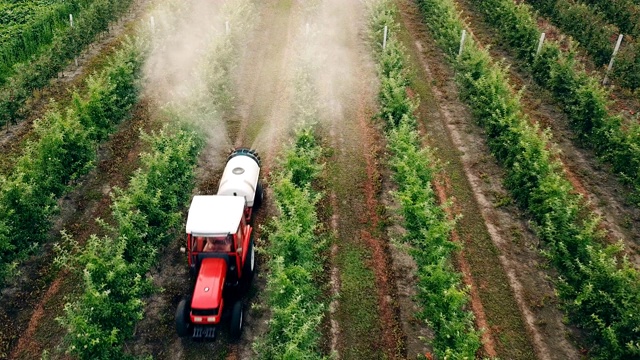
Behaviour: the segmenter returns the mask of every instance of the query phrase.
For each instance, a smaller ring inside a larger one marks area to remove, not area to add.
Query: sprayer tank
[[[253,205],[260,169],[258,162],[250,156],[242,155],[237,155],[229,159],[225,167],[220,183],[217,194],[219,195],[240,196],[244,196],[248,206],[252,207]]]

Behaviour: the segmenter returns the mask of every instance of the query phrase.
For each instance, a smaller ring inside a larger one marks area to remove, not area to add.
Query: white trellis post
[[[155,33],[155,21],[154,16],[151,16],[150,19],[150,28],[152,33]]]
[[[306,26],[306,35],[308,36],[310,32],[310,25],[307,21]]]
[[[546,35],[543,31],[540,36],[539,41],[536,52],[536,57],[540,52],[541,50],[545,39],[545,35]]]
[[[74,27],[73,16],[72,14],[69,14],[70,26],[70,27]],[[74,61],[77,68],[78,66],[78,60],[76,56],[74,59]]]
[[[613,67],[614,59],[619,50],[623,38],[623,34],[619,34],[614,50],[612,55],[607,69],[603,80],[603,84],[606,84],[608,81],[608,75],[612,68]]]
[[[228,35],[230,32],[230,25],[229,21],[227,21],[225,22],[225,26],[226,34]]]
[[[459,57],[460,57],[463,51],[465,39],[466,39],[466,30],[463,29],[462,32],[459,49],[458,56]]]
[[[388,32],[388,26],[386,26],[384,27],[383,42],[383,51],[386,47]]]

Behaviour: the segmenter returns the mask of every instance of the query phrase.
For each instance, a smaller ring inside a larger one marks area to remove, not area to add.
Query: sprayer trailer
[[[233,151],[229,157],[216,195],[195,195],[189,209],[186,227],[186,246],[181,249],[187,256],[190,273],[195,275],[195,284],[191,295],[184,298],[179,302],[176,312],[176,329],[179,336],[188,336],[211,339],[215,338],[217,328],[224,318],[230,318],[230,337],[234,340],[240,337],[243,318],[243,302],[238,296],[238,289],[247,288],[253,276],[255,268],[255,258],[252,223],[254,212],[260,205],[263,199],[263,192],[259,179],[260,159],[255,151],[243,148]]]

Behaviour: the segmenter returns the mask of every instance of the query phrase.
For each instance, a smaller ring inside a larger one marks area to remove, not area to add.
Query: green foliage
[[[46,85],[73,57],[78,55],[83,48],[94,41],[97,35],[107,29],[109,22],[118,18],[131,4],[132,0],[99,0],[93,1],[79,0],[70,4],[85,4],[79,14],[74,14],[74,27],[59,25],[50,32],[43,32],[37,26],[28,31],[31,40],[18,36],[14,37],[16,46],[28,46],[28,50],[6,50],[0,46],[0,73],[11,75],[5,78],[0,77],[0,126],[9,123],[16,123],[24,115],[22,107],[33,91]],[[64,22],[63,16],[68,21],[69,11],[56,15],[61,17],[60,24]],[[12,60],[1,60],[3,56],[14,56],[10,54],[19,54]],[[12,70],[3,71],[3,68]]]
[[[68,352],[82,359],[102,359],[129,358],[123,351],[123,342],[131,336],[136,324],[143,316],[143,298],[153,290],[150,280],[144,276],[155,262],[157,252],[168,243],[181,223],[182,212],[188,201],[195,183],[195,167],[199,152],[203,145],[203,139],[192,132],[181,130],[169,131],[166,126],[161,132],[149,135],[142,134],[141,138],[150,144],[151,151],[141,155],[143,166],[134,174],[127,189],[116,189],[113,196],[112,211],[116,225],[111,229],[112,235],[99,238],[93,235],[75,257],[70,267],[83,275],[83,293],[77,300],[65,305],[65,314],[57,320],[67,329],[66,343]]]
[[[294,80],[294,94],[295,98],[293,104],[293,118],[296,119],[299,124],[308,125],[315,124],[319,118],[319,106],[317,98],[317,90],[313,83],[312,76],[313,73],[310,65],[303,64],[299,70],[296,73]],[[315,142],[315,140],[311,133],[309,136],[300,138],[302,139],[306,138]]]
[[[298,60],[293,81],[295,92],[293,98],[291,121],[297,124],[293,142],[285,148],[276,160],[277,170],[271,174],[270,185],[278,215],[272,218],[265,228],[269,241],[266,251],[268,269],[266,293],[268,307],[271,312],[267,332],[252,344],[260,359],[323,359],[321,339],[322,335],[321,327],[327,307],[318,278],[323,276],[325,260],[323,254],[326,250],[326,241],[320,236],[321,228],[315,207],[322,196],[314,190],[312,185],[322,173],[324,166],[321,161],[324,154],[313,130],[319,116],[317,92],[312,74],[309,53],[303,51]],[[303,9],[307,15],[317,10],[317,2],[305,2]]]
[[[73,93],[74,102],[66,109],[60,110],[55,107],[34,125],[34,138],[27,144],[25,152],[18,160],[14,171],[8,178],[0,179],[0,222],[6,230],[0,233],[0,277],[4,278],[8,266],[28,253],[32,244],[41,243],[46,240],[46,235],[50,228],[50,218],[57,210],[56,200],[68,191],[74,180],[87,173],[94,165],[98,143],[106,137],[127,115],[130,108],[136,101],[138,92],[136,82],[141,64],[139,45],[129,42],[113,56],[105,70],[92,76],[88,80],[87,94]]]
[[[206,83],[206,94],[219,109],[226,109],[231,107],[234,99],[233,89],[234,85],[231,73],[237,64],[237,55],[238,48],[233,46],[233,43],[230,38],[226,37],[212,45],[212,51],[208,51],[205,61],[206,64],[203,70],[203,77]]]
[[[638,271],[625,260],[619,261],[621,246],[604,247],[604,234],[598,231],[600,220],[590,211],[581,197],[576,195],[549,148],[549,134],[531,126],[522,111],[518,98],[508,84],[505,72],[499,65],[492,64],[488,53],[470,41],[461,59],[452,61],[458,72],[458,80],[465,100],[470,104],[474,114],[486,131],[491,150],[507,172],[506,185],[520,206],[529,211],[537,227],[539,236],[546,242],[550,259],[559,273],[557,284],[558,295],[563,300],[562,305],[572,322],[585,330],[595,358],[633,358],[639,355],[640,318],[636,316],[640,293]],[[599,119],[607,107],[601,107],[605,93],[599,90],[595,82],[573,72],[575,65],[571,56],[564,57],[556,44],[546,45],[532,67],[542,72],[537,79],[548,84],[569,109],[583,115],[570,117],[574,126],[579,127],[586,138],[605,138],[596,144],[606,144],[616,157],[637,146],[630,145],[631,139],[636,140],[638,131],[634,127],[628,136],[620,132],[619,120],[612,118]],[[437,28],[437,18],[448,18],[450,14],[439,13],[436,9],[446,9],[450,13],[456,13],[452,0],[420,0],[421,6],[428,25],[437,36],[448,33]],[[634,164],[633,158],[629,157],[627,165]]]
[[[622,33],[631,35],[637,38],[640,34],[640,2],[634,4],[634,0],[583,0],[583,2],[587,4],[596,12],[601,12],[608,22],[617,26]]]
[[[458,53],[460,36],[464,27],[463,23],[459,20],[457,9],[452,1],[417,1],[418,5],[423,12],[429,12],[433,14],[438,14],[438,16],[429,16],[429,28],[437,42],[443,50],[445,54],[454,59]]]
[[[188,100],[170,105],[169,111],[173,117],[178,118],[182,121],[191,123],[199,127],[201,132],[211,132],[211,125],[212,119],[218,119],[220,115],[232,110],[235,104],[236,94],[235,84],[232,76],[238,64],[237,60],[244,45],[244,37],[252,28],[255,23],[255,4],[250,0],[238,0],[231,2],[227,2],[223,7],[224,16],[233,26],[233,30],[223,36],[215,36],[206,44],[205,53],[196,70],[197,76],[204,81],[196,83],[194,88],[189,90]]]
[[[83,293],[76,302],[65,304],[64,315],[57,320],[68,330],[67,340],[69,344],[68,351],[81,359],[106,359],[124,358],[120,344],[131,334],[136,323],[143,315],[143,304],[140,298],[151,291],[151,282],[140,275],[138,265],[124,260],[124,253],[127,242],[124,237],[115,238],[91,236],[77,260],[78,269],[83,269]]]
[[[560,28],[579,42],[592,57],[597,66],[602,66],[608,62],[613,50],[610,39],[614,38],[617,34],[616,29],[607,24],[604,18],[584,4],[568,0],[544,0],[530,2],[531,6],[538,10],[544,15],[548,17]]]
[[[14,63],[25,61],[48,45],[52,40],[55,33],[62,31],[70,26],[69,19],[69,14],[80,15],[82,9],[86,7],[89,1],[85,0],[77,1],[49,1],[17,2],[3,6],[0,10],[0,57],[0,84],[11,74]]]
[[[399,25],[393,20],[397,10],[389,6],[374,8],[369,21],[370,29],[370,39],[376,50],[377,68],[381,84],[378,96],[380,107],[379,117],[386,121],[387,128],[393,128],[399,124],[403,116],[414,117],[414,112],[417,108],[419,101],[410,97],[407,92],[410,81],[410,75],[405,65],[406,49],[393,35],[399,30]],[[384,50],[380,41],[383,37],[385,25],[388,29],[388,39]]]
[[[614,66],[611,73],[611,77],[615,83],[620,84],[620,86],[634,90],[640,89],[640,44],[636,41],[630,44],[627,37],[626,41],[622,40],[625,44],[618,53],[615,59]]]
[[[508,43],[509,47],[515,49],[519,57],[529,61],[533,60],[537,46],[537,42],[540,36],[540,32],[534,19],[530,14],[529,6],[524,4],[517,4],[513,1],[493,0],[477,1],[479,7],[484,13],[488,21],[496,27],[499,33],[503,34]]]
[[[460,358],[473,359],[480,346],[480,333],[474,329],[474,314],[466,308],[469,302],[468,289],[461,283],[461,275],[456,271],[451,262],[452,257],[459,249],[460,245],[451,241],[450,236],[455,222],[447,220],[446,212],[439,206],[431,184],[435,173],[433,152],[427,148],[419,149],[418,134],[413,125],[403,121],[398,128],[391,131],[389,135],[389,148],[392,154],[390,162],[394,180],[399,186],[395,196],[399,200],[406,230],[405,240],[412,245],[412,254],[418,266],[418,292],[417,299],[422,306],[419,317],[426,320],[433,329],[435,334],[432,345],[437,356],[443,358]]]
[[[477,7],[484,12],[488,22],[498,29],[500,34],[512,47],[519,58],[531,65],[527,68],[538,83],[551,91],[563,106],[572,126],[584,144],[593,148],[603,160],[613,165],[613,171],[636,189],[640,188],[640,176],[631,164],[640,163],[639,155],[633,137],[637,125],[633,125],[628,129],[622,128],[620,119],[609,114],[611,106],[608,91],[599,84],[600,80],[589,75],[575,58],[575,52],[572,47],[563,51],[556,42],[546,41],[539,55],[535,56],[533,49],[537,46],[539,31],[528,5],[517,5],[508,0],[479,1]],[[640,57],[638,57],[617,63],[615,69],[625,69],[624,75],[614,70],[614,77],[619,75],[631,81],[640,77]],[[545,7],[545,11],[553,11],[557,5],[547,2],[541,2],[537,6]],[[627,59],[631,55],[623,51],[620,56]],[[634,48],[635,44],[631,43],[626,48]],[[640,197],[640,192],[635,197]]]
[[[633,71],[639,68],[640,54],[637,42],[640,21],[634,16],[640,7],[634,7],[626,0],[600,0],[582,1],[588,3],[597,3],[597,6],[589,6],[583,3],[569,0],[543,0],[539,1],[530,1],[531,6],[552,20],[561,30],[575,38],[592,58],[597,66],[603,66],[609,63],[617,36],[621,32],[626,35],[619,53],[616,58],[612,78],[620,85],[633,90],[640,88],[640,75]],[[615,24],[621,26],[620,30],[608,23],[606,16]]]
[[[325,243],[319,239],[317,233],[319,229],[316,207],[321,195],[312,190],[311,183],[319,176],[322,166],[318,164],[322,151],[316,141],[311,128],[302,128],[297,131],[295,143],[286,150],[279,161],[280,170],[272,179],[270,187],[273,191],[273,198],[279,215],[271,220],[266,228],[270,243],[267,249],[269,273],[266,290],[267,302],[272,314],[267,333],[253,344],[260,359],[322,359],[320,348],[321,333],[319,328],[326,309],[325,303],[321,299],[322,293],[316,278],[321,275],[324,262],[320,254],[325,250]],[[301,176],[301,169],[307,169],[305,176]]]
[[[308,160],[320,158],[322,150],[317,143],[311,127],[306,128],[300,128],[297,132],[295,145],[286,149],[285,150],[279,161],[279,166],[285,169],[290,175],[293,185],[301,187],[309,183],[314,179],[318,177],[323,168],[323,165]]]
[[[400,203],[404,229],[406,229],[405,239],[412,247],[411,253],[418,266],[418,294],[416,299],[421,306],[419,318],[425,320],[434,330],[433,348],[439,358],[473,359],[480,346],[480,333],[474,329],[474,314],[466,308],[469,302],[468,289],[463,286],[460,275],[452,265],[451,258],[459,249],[459,244],[449,241],[454,222],[447,219],[447,214],[443,207],[439,206],[431,184],[436,170],[434,153],[428,148],[421,148],[414,113],[416,103],[403,108],[388,104],[397,102],[396,98],[389,96],[379,96],[382,109],[389,107],[396,109],[395,113],[387,114],[382,110],[382,116],[389,119],[387,137],[391,155],[389,161],[393,178],[398,187],[395,197]],[[378,72],[384,91],[404,94],[405,99],[409,81],[405,64],[406,53],[391,36],[386,50],[377,47]],[[385,25],[392,29],[396,27],[393,15],[396,10],[389,2],[381,1],[374,7],[370,23],[374,40]],[[384,90],[385,85],[391,90]]]

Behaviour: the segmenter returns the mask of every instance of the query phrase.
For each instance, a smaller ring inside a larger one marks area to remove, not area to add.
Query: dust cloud
[[[362,1],[324,0],[320,8],[317,20],[318,41],[312,44],[311,49],[316,71],[314,75],[318,84],[323,116],[321,120],[328,126],[337,122],[346,121],[345,107],[354,107],[357,96],[362,90],[362,86],[372,86],[375,82],[375,76],[370,69],[373,65],[364,44],[367,40],[366,17],[367,11],[366,7]]]
[[[365,20],[367,11],[365,3],[360,0],[271,0],[267,1],[233,0],[224,1],[200,0],[191,1],[169,0],[148,14],[148,18],[153,17],[155,25],[151,53],[145,67],[145,94],[156,101],[159,107],[204,129],[210,144],[207,151],[219,154],[233,146],[252,146],[261,152],[274,153],[299,123],[320,122],[323,127],[346,121],[346,109],[352,107],[363,83],[361,68],[371,62],[362,49],[367,37]],[[230,24],[231,32],[243,32],[241,48],[229,69],[210,68],[205,71],[208,56],[213,52],[228,51],[220,44],[224,41],[228,17],[224,13],[243,3],[252,3],[262,16],[255,19],[255,30],[237,29],[235,23]],[[212,87],[211,82],[224,71],[230,71],[230,82]],[[219,102],[226,102],[225,110],[220,110]]]
[[[281,1],[275,0],[264,2],[262,12],[265,16],[256,37],[249,43],[248,57],[241,59],[243,69],[238,77],[238,87],[243,95],[239,114],[247,123],[256,122],[263,124],[253,139],[253,147],[271,152],[280,147],[284,138],[301,123],[309,122],[311,118],[326,127],[336,122],[346,121],[345,108],[352,107],[363,81],[361,67],[371,61],[362,50],[366,35],[366,6],[361,0],[331,0]],[[240,144],[244,138],[235,143]]]
[[[230,147],[230,141],[218,107],[207,88],[209,86],[206,69],[207,61],[211,51],[222,43],[226,29],[222,1],[198,0],[191,1],[171,0],[161,3],[147,14],[149,27],[153,29],[151,36],[151,50],[144,68],[145,79],[143,92],[148,98],[153,100],[157,108],[169,116],[194,125],[203,130],[206,135],[208,145],[205,151],[215,158],[221,151]]]

